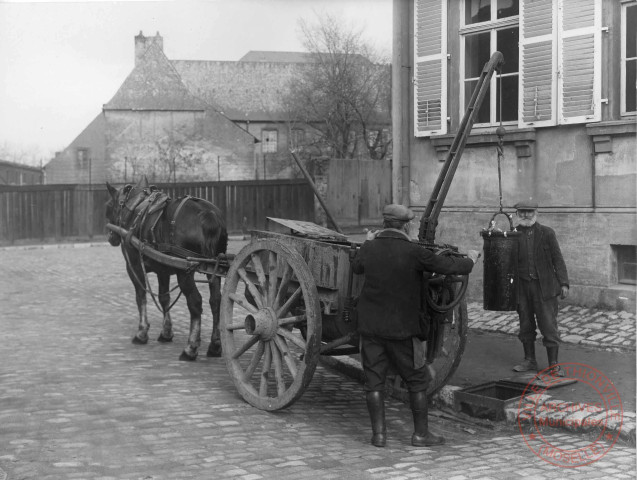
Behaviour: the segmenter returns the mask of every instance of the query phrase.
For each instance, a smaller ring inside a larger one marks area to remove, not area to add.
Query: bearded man
[[[543,337],[543,344],[546,348],[549,366],[553,375],[565,376],[558,364],[558,352],[561,341],[557,325],[558,295],[562,300],[568,296],[569,284],[566,266],[554,230],[537,222],[538,203],[523,200],[515,205],[518,223],[517,230],[522,233],[519,238],[518,259],[518,312],[520,325],[519,338],[522,343],[524,351],[524,359],[521,364],[515,366],[513,370],[518,372],[537,371],[538,367],[535,355],[535,343],[538,327]]]

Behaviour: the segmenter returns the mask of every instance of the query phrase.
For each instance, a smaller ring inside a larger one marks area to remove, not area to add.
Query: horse
[[[228,236],[222,213],[215,205],[203,199],[188,196],[177,199],[173,199],[153,186],[149,186],[145,176],[135,185],[128,184],[118,189],[105,182],[110,197],[105,206],[107,220],[112,224],[128,230],[130,235],[135,235],[143,244],[181,256],[210,258],[226,253]],[[170,267],[145,256],[125,238],[109,229],[108,242],[115,247],[121,246],[126,262],[126,270],[134,286],[139,316],[138,330],[132,340],[133,344],[147,344],[150,325],[147,316],[147,303],[146,272],[154,272],[158,280],[158,299],[163,315],[162,330],[157,340],[161,342],[171,342],[173,337],[170,309],[170,276],[176,275],[179,289],[186,299],[190,317],[190,330],[187,344],[178,359],[185,361],[196,361],[201,340],[202,297],[195,283],[194,272]],[[221,344],[219,328],[221,292],[219,276],[207,275],[210,293],[209,302],[213,317],[213,326],[210,343],[207,353],[207,357],[221,357]]]

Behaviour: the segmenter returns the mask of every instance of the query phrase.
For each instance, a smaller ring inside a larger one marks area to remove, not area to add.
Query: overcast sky
[[[134,38],[140,31],[149,36],[159,32],[164,39],[164,51],[169,59],[190,60],[237,60],[250,50],[303,51],[297,22],[301,17],[311,22],[324,12],[336,13],[347,24],[363,28],[365,40],[387,55],[391,53],[391,30],[392,0],[281,0],[109,1],[33,2],[0,0],[0,146],[35,155],[46,163],[56,151],[64,149],[101,110],[102,105],[109,101],[134,66]]]

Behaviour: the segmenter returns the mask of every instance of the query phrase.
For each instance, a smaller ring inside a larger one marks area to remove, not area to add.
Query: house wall
[[[103,183],[106,179],[105,163],[104,118],[102,112],[61,152],[57,152],[55,157],[45,165],[45,184],[94,184]],[[82,160],[78,155],[79,148],[86,152]]]
[[[566,302],[581,305],[635,310],[635,286],[618,284],[616,259],[612,245],[634,246],[637,242],[636,199],[636,134],[635,117],[619,118],[619,73],[612,59],[619,58],[619,17],[615,2],[604,1],[603,25],[608,25],[610,35],[603,42],[604,61],[603,96],[609,100],[603,111],[602,122],[539,128],[506,127],[502,164],[502,201],[505,211],[512,212],[514,204],[521,199],[534,198],[540,205],[539,222],[555,229],[569,272],[571,291]],[[499,209],[497,139],[493,129],[475,129],[468,140],[439,219],[436,242],[456,245],[465,249],[482,249],[482,240],[479,233]],[[453,134],[418,138],[414,136],[413,113],[414,106],[413,87],[395,69],[393,83],[402,87],[402,93],[393,96],[401,102],[394,114],[394,180],[398,185],[393,199],[407,203],[416,211],[424,211],[452,141]],[[448,34],[449,42],[448,100],[451,132],[457,131],[460,119],[458,65],[458,40],[459,8],[455,2],[449,2]],[[395,25],[410,25],[394,37],[394,58],[413,65],[413,2],[395,0]],[[478,263],[471,276],[469,299],[482,301],[482,262]],[[412,113],[407,116],[400,115],[401,107]]]
[[[28,185],[43,184],[43,173],[42,169],[12,162],[0,161],[0,185]]]
[[[106,110],[107,180],[116,182],[129,181],[145,173],[151,181],[172,181],[171,168],[164,152],[170,147],[179,154],[176,161],[176,181],[202,181],[251,179],[254,166],[254,138],[215,112],[209,111],[190,112],[186,111],[132,111]]]

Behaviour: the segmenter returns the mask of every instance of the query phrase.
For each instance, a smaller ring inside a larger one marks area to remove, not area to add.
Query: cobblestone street
[[[388,442],[384,450],[369,445],[371,430],[360,383],[320,365],[303,397],[286,410],[271,414],[251,407],[238,394],[221,358],[206,358],[212,319],[206,300],[199,359],[191,363],[177,360],[186,342],[189,321],[184,299],[180,299],[173,311],[174,343],[157,343],[161,317],[149,298],[150,342],[144,346],[130,343],[138,325],[133,287],[125,272],[124,260],[118,248],[85,245],[0,249],[0,326],[4,337],[0,347],[0,480],[39,479],[288,479],[446,479],[635,478],[635,448],[618,442],[601,460],[582,468],[558,468],[538,458],[529,448],[518,430],[504,425],[489,429],[430,416],[432,429],[448,439],[445,447],[415,448],[410,445],[412,422],[409,407],[395,399],[387,400]],[[559,432],[545,435],[546,441],[561,448],[577,448],[590,443],[589,437]]]

